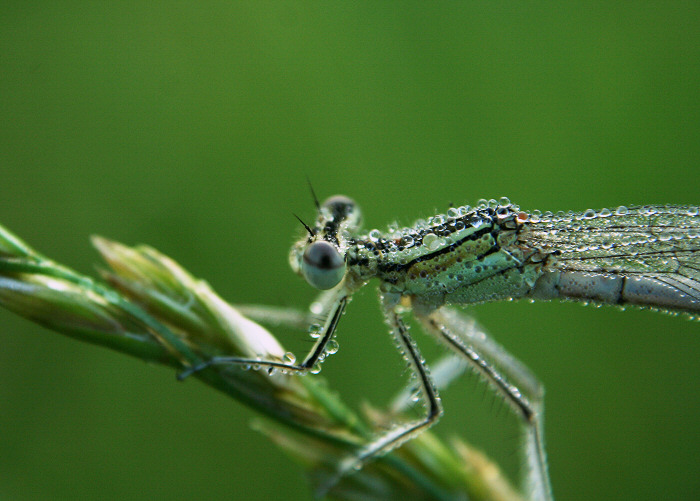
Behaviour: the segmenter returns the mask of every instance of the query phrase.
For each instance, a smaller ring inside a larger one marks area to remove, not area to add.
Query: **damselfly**
[[[510,299],[564,299],[626,306],[631,305],[696,316],[700,311],[700,220],[698,206],[654,205],[557,214],[522,211],[506,199],[482,201],[475,207],[450,208],[446,213],[416,222],[412,227],[360,233],[361,213],[353,200],[335,195],[317,206],[318,214],[314,225],[304,224],[307,234],[291,248],[290,261],[293,270],[322,292],[311,310],[326,320],[315,332],[316,343],[300,364],[282,361],[219,357],[186,371],[185,376],[213,364],[231,363],[283,370],[291,373],[316,372],[335,343],[333,339],[339,320],[352,294],[372,279],[378,279],[383,314],[400,349],[416,377],[418,391],[425,404],[425,416],[414,422],[404,423],[377,437],[339,465],[336,477],[327,487],[365,462],[392,449],[434,424],[442,413],[440,399],[425,362],[402,319],[410,309],[421,325],[463,359],[505,398],[524,425],[529,497],[538,500],[552,500],[543,441],[543,386],[529,370],[451,306]]]

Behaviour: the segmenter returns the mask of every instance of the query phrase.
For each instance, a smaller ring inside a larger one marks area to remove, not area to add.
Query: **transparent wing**
[[[666,287],[671,287],[694,303],[700,301],[700,218],[697,206],[665,206],[620,207],[615,210],[587,211],[581,213],[553,214],[531,214],[519,236],[520,243],[555,258],[547,261],[546,270],[595,275],[633,277],[651,279]]]

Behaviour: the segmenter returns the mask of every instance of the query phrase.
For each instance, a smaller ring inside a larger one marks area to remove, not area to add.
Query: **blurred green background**
[[[313,207],[304,176],[309,176],[320,198],[341,192],[359,201],[368,227],[382,227],[396,219],[405,224],[455,205],[506,196],[526,209],[561,210],[647,203],[700,203],[700,5],[696,2],[477,3],[97,2],[67,2],[7,2],[0,11],[0,221],[45,254],[88,274],[98,260],[87,239],[94,232],[129,244],[150,243],[208,281],[229,301],[306,306],[314,293],[287,269],[287,251],[300,229],[291,212],[311,220]],[[252,412],[192,380],[178,385],[171,371],[62,337],[2,310],[0,325],[0,499],[305,499],[309,492],[300,469],[249,427]],[[538,373],[547,388],[547,442],[554,493],[559,500],[635,499],[695,499],[699,498],[700,412],[700,324],[664,315],[557,303],[503,303],[470,308],[496,339]],[[325,364],[323,374],[351,402],[384,403],[402,384],[402,363],[382,324],[371,286],[353,302],[338,331],[341,351]],[[458,434],[489,452],[510,473],[517,471],[517,431],[506,409],[472,378],[442,394],[447,414],[435,431],[444,436]],[[416,331],[416,339],[430,359],[442,350]],[[284,341],[300,355],[309,340],[301,333]]]

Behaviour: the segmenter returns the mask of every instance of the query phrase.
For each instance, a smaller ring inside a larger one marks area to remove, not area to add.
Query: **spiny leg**
[[[385,294],[382,298],[384,315],[401,352],[418,381],[418,392],[422,397],[427,407],[426,415],[421,419],[398,426],[381,435],[361,448],[354,454],[341,461],[335,475],[317,491],[316,495],[323,496],[347,474],[362,467],[364,463],[373,458],[387,453],[431,426],[442,416],[442,408],[438,394],[434,384],[430,377],[425,361],[413,339],[409,335],[408,328],[394,308],[399,298],[392,294]]]
[[[452,383],[463,375],[467,368],[468,364],[463,357],[452,352],[450,352],[436,361],[430,363],[430,373],[431,379],[439,392],[441,392],[449,387]],[[415,385],[409,384],[398,392],[391,401],[387,408],[392,415],[398,415],[405,412],[410,409],[415,407]]]
[[[469,346],[499,368],[504,378],[511,382],[527,395],[531,400],[531,405],[541,404],[544,394],[543,385],[533,373],[520,361],[511,354],[507,350],[488,335],[477,323],[473,318],[454,308],[448,307],[443,307],[432,312],[428,315],[416,315],[426,328],[426,317],[430,318],[438,324],[447,326],[452,335],[465,346]],[[451,342],[447,343],[460,357],[465,358],[461,350],[454,350]],[[467,357],[467,362],[473,364],[472,360]]]
[[[295,308],[270,305],[250,304],[234,304],[236,310],[252,321],[274,326],[281,326],[296,329],[306,329],[320,320],[326,318],[334,308],[337,301],[343,296],[350,296],[345,289],[338,290],[332,289],[320,293],[306,311]]]
[[[527,368],[476,326],[475,322],[466,319],[452,310],[444,308],[425,315],[416,314],[417,318],[429,332],[435,335],[471,364],[473,368],[486,379],[487,383],[502,395],[521,419],[526,429],[526,455],[528,471],[527,475],[528,489],[533,500],[551,501],[552,497],[544,448],[543,425],[543,386]]]
[[[295,308],[276,306],[253,304],[234,304],[237,311],[252,321],[275,327],[279,326],[292,329],[305,330],[313,324],[318,316],[310,312]]]
[[[318,338],[302,363],[296,365],[293,361],[261,360],[256,358],[234,357],[223,356],[211,358],[178,374],[178,379],[182,380],[195,373],[214,365],[236,365],[262,367],[266,367],[270,370],[277,369],[297,373],[305,373],[313,370],[316,365],[322,362],[325,357],[327,346],[333,337],[341,316],[349,299],[343,290],[333,295],[332,302],[327,294],[322,295],[324,304],[329,305],[329,309],[325,323]]]

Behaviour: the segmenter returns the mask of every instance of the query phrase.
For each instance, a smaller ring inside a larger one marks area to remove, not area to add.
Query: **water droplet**
[[[497,218],[502,219],[508,216],[510,212],[509,211],[506,207],[499,207],[496,212],[496,214]]]
[[[504,207],[509,207],[511,204],[510,200],[506,197],[501,197],[499,200],[499,204]]]
[[[377,229],[372,229],[369,233],[369,239],[373,242],[378,242],[381,236],[381,232]]]
[[[423,237],[423,244],[430,250],[436,250],[439,246],[439,238],[433,233],[429,233]]]
[[[582,214],[582,218],[585,219],[594,219],[596,216],[596,212],[592,209],[588,209]]]
[[[460,210],[457,208],[452,207],[447,210],[447,214],[448,218],[450,218],[454,219],[460,217]]]
[[[308,331],[311,337],[315,339],[320,337],[322,329],[322,326],[318,324],[313,324],[309,326]]]
[[[287,364],[292,365],[296,362],[296,358],[294,354],[290,352],[286,352],[283,357],[283,362]]]
[[[468,205],[466,205],[459,208],[460,215],[462,216],[466,215],[472,211],[472,207]]]
[[[321,372],[321,365],[318,361],[310,370],[309,368],[309,372],[313,374],[317,374]]]
[[[338,342],[334,339],[331,339],[326,346],[326,353],[330,355],[337,353],[339,346]]]

